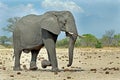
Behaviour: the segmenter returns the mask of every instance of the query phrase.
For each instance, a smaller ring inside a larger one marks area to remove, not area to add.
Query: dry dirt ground
[[[41,62],[43,59],[47,59],[47,54],[45,49],[42,49],[39,54],[37,60],[37,64],[39,69],[36,71],[31,71],[27,69],[29,69],[29,65],[31,56],[30,52],[29,54],[23,53],[21,57],[21,68],[24,70],[20,71],[15,71],[11,70],[13,69],[14,60],[12,59],[13,53],[13,49],[0,49],[0,80],[120,80],[120,48],[104,48],[100,49],[88,48],[75,48],[74,53],[74,58],[73,65],[70,67],[66,67],[66,66],[68,62],[68,49],[57,49],[57,56],[60,72],[56,73],[50,71],[51,67],[47,67],[47,69],[42,69],[41,66]]]

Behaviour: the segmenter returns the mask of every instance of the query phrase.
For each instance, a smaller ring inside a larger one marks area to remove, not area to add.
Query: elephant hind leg
[[[22,51],[23,50],[14,49],[14,51],[15,61],[13,70],[17,71],[22,70],[20,67],[20,59]]]
[[[30,70],[37,70],[38,68],[36,64],[37,54],[38,56],[39,50],[31,50],[31,59],[30,66]]]

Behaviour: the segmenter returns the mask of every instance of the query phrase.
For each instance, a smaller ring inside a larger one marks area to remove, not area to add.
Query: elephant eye
[[[63,25],[65,26],[67,22],[67,20],[65,20]]]
[[[67,25],[65,24],[67,23],[63,23],[63,26]]]
[[[67,23],[67,20],[65,20],[65,23]]]

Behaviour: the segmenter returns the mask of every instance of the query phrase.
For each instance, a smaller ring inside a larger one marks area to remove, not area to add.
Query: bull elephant
[[[58,65],[56,55],[56,44],[57,38],[61,31],[64,31],[69,38],[69,60],[68,67],[72,65],[73,59],[73,54],[74,46],[77,36],[77,31],[74,18],[71,12],[67,11],[49,11],[41,15],[35,15],[31,14],[23,17],[16,23],[16,27],[14,28],[13,35],[14,51],[15,61],[13,70],[21,70],[20,65],[20,58],[22,51],[26,53],[31,52],[32,57],[31,55],[30,69],[33,70],[37,70],[37,67],[36,62],[37,56],[40,50],[44,45],[46,49],[48,54],[48,60],[49,60],[52,67],[52,71],[58,71]]]

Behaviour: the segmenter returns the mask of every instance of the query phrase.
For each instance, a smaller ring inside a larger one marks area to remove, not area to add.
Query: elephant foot
[[[61,71],[57,68],[52,68],[52,70],[50,71],[55,72],[59,72]]]
[[[21,71],[23,70],[19,67],[14,67],[13,70],[16,71]]]
[[[39,68],[36,66],[36,62],[35,61],[31,61],[30,66],[30,70],[37,70]]]
[[[51,66],[51,65],[50,61],[46,60],[43,60],[41,63],[41,67],[44,68],[48,67],[46,66]]]
[[[37,70],[39,68],[37,67],[30,67],[30,70]]]

